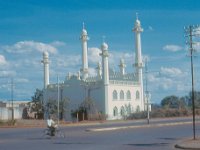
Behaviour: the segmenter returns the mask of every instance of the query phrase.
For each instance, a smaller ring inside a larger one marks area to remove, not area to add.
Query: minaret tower
[[[97,75],[100,80],[102,76],[102,70],[101,63],[99,61],[96,68],[97,72]]]
[[[109,73],[108,58],[109,55],[108,50],[108,46],[104,41],[101,47],[102,53],[100,54],[102,57],[102,61],[103,65],[102,63],[103,67],[103,77],[104,85],[108,85],[109,83]]]
[[[136,19],[135,24],[133,30],[134,33],[135,31],[135,62],[136,72],[136,76],[140,85],[141,89],[140,93],[141,101],[141,103],[142,101],[144,106],[143,97],[143,77],[142,72],[143,64],[142,59],[141,44],[141,32],[143,32],[143,30],[141,26],[140,22],[138,18],[138,14],[136,12]]]
[[[102,53],[100,54],[102,57],[102,61],[103,71],[102,76],[104,87],[104,91],[105,107],[105,115],[108,115],[108,119],[110,115],[109,115],[108,100],[108,94],[109,78],[109,72],[108,59],[109,55],[108,50],[108,46],[104,41],[103,44],[101,46]]]
[[[49,84],[49,55],[47,51],[44,51],[43,54],[43,60],[41,61],[44,65],[44,89],[46,89]]]
[[[119,66],[121,75],[124,75],[125,73],[125,68],[126,66],[124,62],[124,59],[120,59],[120,63]]]
[[[140,21],[138,19],[137,13],[136,16],[137,17],[135,23],[135,25],[133,29],[133,32],[135,32],[135,60],[136,74],[137,78],[138,76],[138,80],[141,84],[142,82],[142,69],[143,65],[142,60],[141,45],[141,37],[140,33],[144,31],[143,30],[141,27]]]
[[[82,32],[80,38],[82,42],[82,69],[81,67],[82,79],[85,80],[88,76],[88,63],[87,50],[88,52],[87,42],[89,39],[87,33],[86,29],[85,31],[84,23],[83,22],[83,27]]]

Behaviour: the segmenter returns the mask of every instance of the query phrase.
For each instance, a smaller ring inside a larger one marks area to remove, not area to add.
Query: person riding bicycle
[[[47,126],[50,131],[50,135],[53,136],[55,136],[55,130],[57,127],[57,125],[54,121],[50,115],[47,120]]]

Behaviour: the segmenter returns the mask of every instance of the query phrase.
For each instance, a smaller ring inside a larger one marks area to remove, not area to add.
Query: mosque
[[[50,99],[58,100],[66,97],[70,99],[69,107],[70,111],[68,113],[74,109],[77,109],[80,104],[86,97],[90,97],[94,100],[95,104],[98,108],[98,111],[106,115],[108,120],[120,119],[134,112],[144,111],[146,106],[145,104],[143,88],[143,73],[142,71],[143,67],[141,45],[141,32],[143,32],[140,21],[137,17],[132,31],[134,32],[135,36],[135,64],[133,64],[133,73],[126,73],[125,69],[126,65],[123,59],[120,60],[119,67],[120,72],[115,72],[109,68],[109,49],[108,45],[104,42],[102,43],[100,56],[102,57],[102,62],[97,64],[96,71],[97,75],[95,77],[90,75],[88,72],[88,58],[87,53],[88,49],[87,42],[89,38],[86,30],[83,26],[82,32],[80,37],[82,49],[82,67],[77,74],[72,74],[68,73],[64,81],[63,82],[55,83],[53,84],[49,83],[49,56],[47,52],[43,52],[43,58],[42,62],[44,66],[44,100],[47,101]]]

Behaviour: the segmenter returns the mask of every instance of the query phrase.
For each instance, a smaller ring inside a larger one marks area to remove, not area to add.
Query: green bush
[[[127,117],[127,119],[142,119],[146,118],[147,114],[147,113],[143,111],[144,112],[138,112],[134,113]]]

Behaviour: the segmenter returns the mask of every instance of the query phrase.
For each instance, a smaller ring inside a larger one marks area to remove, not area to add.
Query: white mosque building
[[[92,98],[95,102],[95,104],[98,108],[98,111],[106,115],[108,120],[120,119],[134,112],[142,111],[146,110],[145,105],[143,87],[143,75],[142,71],[143,67],[141,45],[141,33],[143,30],[141,26],[140,22],[137,17],[134,27],[132,31],[135,33],[135,64],[133,64],[133,73],[126,73],[125,69],[126,65],[122,58],[119,65],[120,71],[116,72],[112,71],[109,67],[109,49],[108,45],[104,42],[102,43],[100,56],[102,57],[102,61],[96,66],[97,76],[91,76],[88,72],[88,58],[87,54],[88,48],[87,46],[88,36],[87,32],[85,28],[82,29],[81,38],[80,36],[82,47],[82,67],[80,71],[76,74],[72,74],[68,73],[64,81],[59,83],[60,84],[55,83],[53,84],[49,83],[49,59],[47,51],[43,53],[44,75],[44,98],[46,102],[50,99],[55,99],[56,101],[59,97],[61,99],[65,97],[70,98],[69,109],[68,114],[72,110],[77,108],[80,104],[87,96]]]

